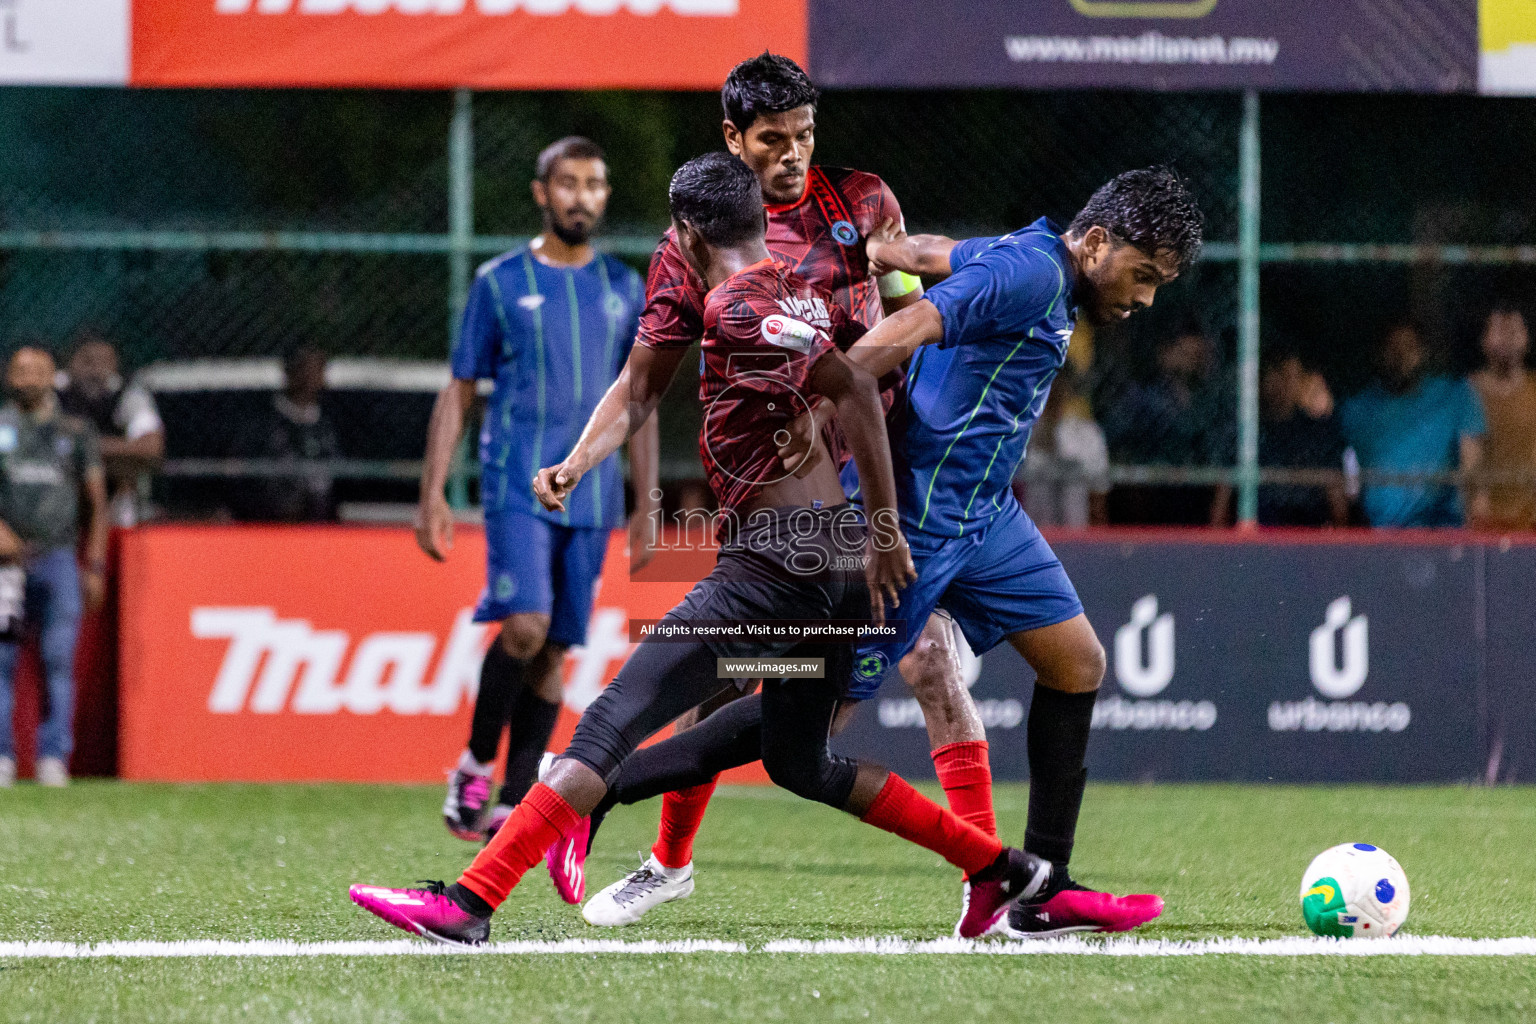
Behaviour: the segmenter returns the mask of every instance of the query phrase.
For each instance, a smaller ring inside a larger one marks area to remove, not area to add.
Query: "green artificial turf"
[[[1536,1021],[1536,958],[1018,957],[753,954],[593,955],[405,958],[0,960],[0,1021],[403,1021],[1039,1020]],[[0,940],[394,940],[402,935],[348,902],[347,884],[455,877],[474,851],[442,829],[437,789],[342,786],[156,786],[84,782],[61,792],[25,786],[0,793]],[[1413,887],[1409,932],[1472,937],[1536,936],[1536,795],[1529,790],[1187,786],[1093,786],[1088,795],[1072,870],[1084,882],[1117,891],[1155,891],[1167,897],[1167,912],[1136,934],[1147,938],[1280,937],[1304,933],[1296,897],[1302,869],[1319,850],[1346,840],[1378,843],[1400,859]],[[597,932],[557,898],[537,867],[497,915],[492,938],[725,939],[756,947],[775,939],[948,935],[958,913],[959,875],[932,855],[831,811],[767,789],[721,789],[696,846],[697,892],[621,932]],[[588,870],[593,891],[634,865],[654,833],[655,804],[615,811],[601,833]],[[996,795],[1004,837],[1022,832],[1026,788],[1005,786]]]

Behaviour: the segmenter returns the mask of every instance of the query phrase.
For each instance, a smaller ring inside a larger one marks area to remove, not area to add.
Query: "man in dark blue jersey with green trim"
[[[1024,848],[1066,871],[1086,781],[1085,754],[1105,655],[1061,564],[1009,489],[1081,313],[1098,323],[1116,320],[1151,305],[1157,288],[1174,280],[1198,256],[1204,228],[1200,211],[1182,181],[1166,167],[1126,172],[1099,189],[1064,231],[1045,218],[1008,235],[957,242],[937,236],[904,236],[892,228],[871,237],[867,252],[876,268],[945,277],[917,303],[880,323],[848,352],[851,358],[876,376],[908,361],[906,403],[892,436],[901,520],[919,573],[889,617],[920,624],[938,607],[951,614],[977,654],[1008,641],[1038,673],[1027,727],[1031,790]],[[1068,883],[1066,888],[1013,909],[1006,929],[1019,936],[1127,930],[1157,915],[1163,903],[1157,896],[1115,898]],[[861,647],[850,698],[868,698],[911,642]]]
[[[589,140],[572,136],[547,147],[538,158],[533,190],[545,227],[529,244],[490,260],[477,271],[452,357],[452,381],[438,397],[429,431],[417,521],[417,541],[427,554],[441,561],[452,546],[452,516],[442,491],[479,379],[494,380],[480,437],[481,487],[488,553],[487,582],[474,614],[475,622],[500,623],[500,634],[485,655],[469,743],[450,781],[443,814],[453,834],[478,841],[497,822],[489,802],[491,774],[502,728],[511,722],[506,767],[498,806],[515,807],[532,783],[559,709],[562,657],[569,646],[582,644],[611,529],[625,522],[624,480],[617,459],[610,458],[588,475],[560,512],[545,511],[528,484],[538,469],[563,458],[628,357],[645,297],[641,276],[617,259],[594,251],[589,239],[604,211],[610,190],[602,151]],[[643,525],[656,470],[654,421],[639,433],[631,449],[639,508],[633,525]],[[644,544],[634,544],[630,554],[643,556]],[[561,894],[579,901],[580,892]]]

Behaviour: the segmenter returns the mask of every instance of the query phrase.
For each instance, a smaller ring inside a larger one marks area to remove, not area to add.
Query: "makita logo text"
[[[485,627],[472,623],[469,609],[459,612],[434,672],[428,673],[439,641],[427,632],[376,632],[357,645],[343,673],[352,638],[344,630],[314,629],[307,620],[278,618],[273,609],[258,607],[203,607],[191,611],[191,633],[199,639],[227,639],[229,644],[208,701],[209,710],[217,714],[294,712],[304,714],[333,714],[342,710],[368,715],[387,709],[398,714],[453,714],[467,696],[471,701],[477,692],[479,667],[483,657]]]
[[[308,620],[280,618],[271,607],[198,607],[190,613],[191,632],[195,638],[229,641],[208,699],[208,709],[215,714],[257,713],[335,714],[342,711],[369,716],[386,710],[400,715],[451,715],[476,697],[488,626],[474,623],[470,608],[458,612],[440,652],[438,635],[428,632],[371,632],[353,647],[351,635],[344,630],[315,628]],[[609,664],[627,657],[630,650],[622,609],[601,606],[593,612],[586,644],[568,651],[564,704],[579,713],[600,694]]]
[[[266,14],[337,15],[346,13],[374,15],[390,12],[409,15],[434,15],[447,16],[471,13],[488,16],[502,16],[520,12],[537,16],[556,16],[570,12],[599,17],[625,12],[633,15],[652,16],[665,9],[682,16],[731,17],[738,12],[738,0],[214,0],[214,10],[220,14]]]

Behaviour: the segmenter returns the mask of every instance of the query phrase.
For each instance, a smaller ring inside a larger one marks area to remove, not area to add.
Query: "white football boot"
[[[665,903],[685,898],[692,894],[694,887],[692,863],[677,869],[666,868],[652,856],[645,859],[639,868],[595,895],[583,907],[583,916],[589,924],[601,927],[621,927],[637,923],[650,910]]]

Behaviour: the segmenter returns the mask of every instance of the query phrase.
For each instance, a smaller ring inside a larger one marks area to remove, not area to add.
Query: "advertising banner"
[[[1515,545],[1506,541],[1487,548],[1487,608],[1488,746],[1486,781],[1536,783],[1536,606],[1531,597],[1536,584],[1536,544]]]
[[[1173,532],[1130,531],[1105,535],[1067,534],[1053,540],[1107,652],[1108,669],[1094,715],[1088,768],[1095,779],[1136,781],[1443,782],[1484,779],[1529,781],[1536,773],[1536,620],[1529,612],[1536,545],[1440,542],[1376,535],[1267,541]],[[165,527],[131,530],[122,538],[119,771],[124,778],[174,780],[438,782],[465,742],[487,631],[469,620],[483,581],[484,542],[478,530],[462,529],[447,564],[430,563],[401,528]],[[612,538],[586,641],[565,659],[565,710],[550,747],[563,750],[578,715],[614,676],[630,652],[635,623],[661,618],[713,562],[704,546],[685,573],[675,551],[657,559],[643,582],[630,580],[622,531]],[[981,657],[964,652],[963,667],[988,735],[996,778],[1027,778],[1026,728],[1034,673],[1006,643]],[[921,779],[933,774],[922,712],[894,674],[833,745]],[[764,781],[760,764],[733,774],[731,781]]]
[[[486,89],[717,89],[734,63],[766,48],[804,60],[806,48],[806,0],[133,0],[132,84],[159,86],[327,86],[413,88],[468,87]]]
[[[893,0],[874,6],[831,0],[816,0],[811,7],[812,72],[822,84],[851,87],[968,87],[1200,89],[1451,92],[1476,90],[1478,70],[1478,0],[1307,0],[1285,4],[1259,0],[1044,0],[1006,4],[977,0],[938,4],[916,0]]]
[[[77,85],[124,85],[128,83],[130,0],[0,0],[0,84]]]
[[[1055,545],[1105,649],[1110,665],[1095,711],[1088,766],[1093,779],[1313,782],[1422,782],[1472,779],[1482,774],[1478,547],[1390,544],[1113,542],[1064,540]],[[1027,776],[1025,729],[1033,672],[1006,644],[981,658],[971,688],[988,728],[994,774],[1001,779]],[[931,771],[921,712],[898,683],[889,685],[839,744],[916,774]]]
[[[129,531],[122,545],[119,771],[123,778],[160,780],[440,782],[464,746],[488,631],[470,618],[484,580],[484,534],[461,527],[447,563],[430,562],[415,546],[411,531],[398,528],[166,527]],[[551,742],[562,750],[578,714],[614,675],[629,653],[628,619],[659,617],[689,589],[686,583],[630,583],[622,530],[612,538],[585,646],[571,650],[565,662],[565,712]]]

